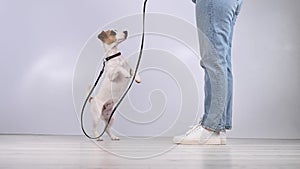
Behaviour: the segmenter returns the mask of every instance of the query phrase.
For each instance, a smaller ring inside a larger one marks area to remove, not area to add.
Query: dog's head
[[[119,32],[115,30],[106,30],[108,31],[103,31],[99,34],[98,35],[98,39],[102,41],[104,44],[111,45],[116,45],[122,42],[126,39],[128,35],[128,31],[123,31]]]

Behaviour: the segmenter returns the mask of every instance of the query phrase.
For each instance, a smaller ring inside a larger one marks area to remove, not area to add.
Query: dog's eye
[[[115,31],[111,31],[110,34],[111,35],[115,36],[116,34],[116,32]]]

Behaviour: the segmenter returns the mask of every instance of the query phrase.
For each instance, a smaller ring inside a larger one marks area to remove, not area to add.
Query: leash
[[[143,9],[142,33],[142,37],[141,42],[139,55],[135,69],[135,70],[129,85],[126,90],[121,97],[117,103],[114,107],[106,125],[104,129],[100,135],[95,137],[90,136],[85,130],[83,120],[84,110],[89,99],[97,85],[104,71],[105,65],[105,63],[111,59],[120,55],[122,54],[120,53],[118,53],[112,56],[110,56],[104,59],[102,65],[103,63],[102,69],[99,74],[96,80],[87,97],[84,102],[81,112],[81,128],[85,136],[90,139],[97,139],[101,137],[105,132],[114,114],[118,107],[121,103],[130,89],[134,81],[137,74],[137,71],[139,67],[142,56],[144,44],[145,28],[145,18],[146,10],[147,0],[144,0]]]

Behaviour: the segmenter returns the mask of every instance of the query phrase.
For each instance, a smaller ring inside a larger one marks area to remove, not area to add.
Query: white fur
[[[107,116],[109,116],[111,112],[107,111],[103,112],[103,106],[109,107],[104,110],[110,110],[119,100],[122,95],[126,89],[130,81],[130,79],[133,75],[134,71],[127,62],[121,55],[110,60],[106,62],[105,71],[103,75],[103,80],[97,93],[95,97],[91,99],[91,104],[93,123],[93,132],[95,136],[99,136],[98,127],[99,121],[100,119],[104,120],[105,124],[107,124]],[[126,36],[124,32],[118,33],[117,31],[116,38],[117,39],[112,45],[103,44],[107,57],[115,54],[119,52],[117,45],[125,40]],[[120,139],[111,133],[111,127],[114,121],[114,118],[112,118],[106,130],[106,132],[112,140],[118,140]],[[138,74],[135,79],[136,82],[142,82]],[[113,105],[110,105],[111,102],[113,102]],[[101,137],[99,140],[103,140]]]

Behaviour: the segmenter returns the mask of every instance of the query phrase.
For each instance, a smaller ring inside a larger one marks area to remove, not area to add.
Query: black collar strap
[[[119,52],[111,56],[105,58],[106,61],[108,61],[112,59],[121,55],[121,52]]]

